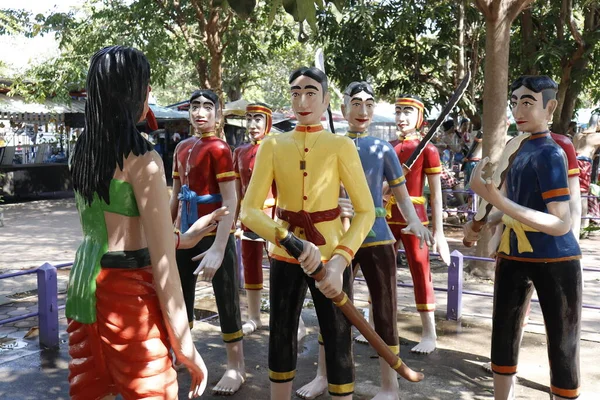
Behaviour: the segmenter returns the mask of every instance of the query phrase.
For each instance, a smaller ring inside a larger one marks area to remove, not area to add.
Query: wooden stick
[[[345,292],[341,291],[338,295],[331,299],[347,318],[359,331],[382,358],[402,377],[411,382],[420,382],[424,377],[424,375],[409,368],[397,355],[392,352],[388,346],[375,331],[358,311]],[[301,254],[303,250],[303,245],[301,241],[290,232],[282,228],[276,228],[276,236],[279,244],[283,246],[293,257],[298,258]],[[326,272],[322,262],[310,276],[319,281],[325,278]]]

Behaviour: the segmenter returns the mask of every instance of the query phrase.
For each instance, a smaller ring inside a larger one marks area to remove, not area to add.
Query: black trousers
[[[511,375],[517,372],[519,348],[523,320],[534,288],[537,292],[546,328],[548,354],[551,372],[551,389],[553,394],[567,398],[577,398],[579,394],[580,381],[579,358],[582,298],[582,278],[579,259],[559,262],[536,263],[517,261],[500,258],[495,271],[492,346],[491,354],[493,371],[498,374]]]
[[[294,379],[297,360],[297,334],[299,319],[307,289],[310,289],[317,315],[321,332],[324,342],[329,393],[333,396],[341,396],[352,394],[354,390],[354,371],[352,347],[351,324],[337,307],[316,288],[314,279],[306,275],[300,266],[271,258],[270,281],[270,322],[269,351],[269,375],[272,382],[287,382]],[[346,268],[343,275],[343,290],[351,297],[351,268]]]
[[[396,255],[393,244],[387,244],[360,248],[357,252],[353,261],[354,274],[359,266],[365,278],[371,299],[373,318],[375,330],[384,341],[397,355],[399,351],[399,343],[397,327],[397,297],[396,274]]]
[[[223,340],[227,343],[238,341],[243,338],[238,288],[237,261],[234,235],[230,234],[227,243],[222,264],[213,277],[212,284],[218,310]],[[193,273],[200,263],[191,259],[208,250],[214,242],[215,236],[204,237],[194,248],[177,250],[176,256],[188,318],[191,327],[194,320],[194,306],[197,277]]]

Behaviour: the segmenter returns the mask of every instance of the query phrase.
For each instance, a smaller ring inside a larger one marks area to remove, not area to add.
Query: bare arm
[[[568,179],[570,194],[570,199],[569,204],[571,220],[571,228],[576,239],[578,243],[580,237],[581,217],[582,211],[581,196],[579,178],[577,175]]]
[[[235,215],[233,221],[238,221],[239,217],[239,213],[241,208],[242,194],[241,182],[239,178],[238,177],[235,181],[235,187],[237,198],[236,204],[237,204]]]
[[[169,204],[172,222],[176,222],[175,221],[177,217],[179,203],[178,196],[180,192],[181,188],[181,183],[179,179],[173,179],[173,185],[172,192]]]
[[[134,190],[151,258],[154,283],[166,326],[169,334],[169,340],[177,357],[184,362],[192,374],[194,382],[201,375],[199,379],[206,383],[206,368],[193,343],[188,324],[187,317],[180,280],[175,257],[175,245],[172,230],[172,222],[167,214],[168,204],[166,183],[162,160],[156,152],[147,152],[144,156],[136,157],[127,165],[129,178]]]
[[[205,252],[199,265],[195,272],[197,274],[203,271],[202,279],[209,281],[214,277],[214,275],[221,265],[224,257],[225,248],[226,248],[233,224],[234,217],[237,212],[237,198],[235,185],[235,181],[228,181],[224,182],[219,182],[219,187],[222,198],[222,205],[226,207],[230,210],[229,214],[223,217],[217,228],[216,236],[215,240],[207,252]],[[192,259],[197,260],[202,257],[197,256]]]
[[[434,242],[433,237],[429,231],[421,222],[415,211],[414,206],[411,201],[405,183],[391,188],[393,194],[397,201],[397,206],[408,224],[406,228],[402,230],[404,233],[415,234],[420,240],[420,246],[425,241],[428,246],[432,246]]]
[[[437,249],[443,261],[449,266],[450,260],[450,254],[447,242],[444,235],[443,228],[443,215],[442,194],[440,174],[436,174],[432,175],[426,175],[429,183],[431,202],[431,208],[433,235],[435,242],[433,250]]]

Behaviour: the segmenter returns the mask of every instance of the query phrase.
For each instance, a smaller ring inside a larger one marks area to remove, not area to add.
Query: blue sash
[[[181,233],[185,233],[193,223],[197,221],[199,217],[198,218],[197,204],[207,204],[221,202],[222,198],[221,194],[214,194],[202,195],[200,196],[190,189],[188,185],[183,185],[177,199],[183,202],[181,212],[181,224],[180,229]]]

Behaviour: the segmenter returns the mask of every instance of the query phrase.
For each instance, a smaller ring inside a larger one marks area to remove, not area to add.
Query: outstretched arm
[[[127,166],[130,181],[133,187],[151,258],[154,283],[164,319],[169,335],[171,345],[176,355],[188,368],[192,376],[192,392],[198,395],[202,393],[206,385],[207,371],[203,361],[196,349],[193,342],[188,324],[186,310],[178,271],[175,256],[175,244],[172,229],[172,222],[167,211],[169,207],[166,193],[167,189],[162,160],[156,152],[148,152],[144,155],[137,157]]]
[[[437,251],[444,262],[448,265],[450,264],[450,254],[448,245],[443,230],[443,215],[442,194],[440,174],[434,174],[432,175],[427,175],[430,189],[431,210],[433,230],[433,236],[435,243],[432,248],[432,251],[438,250]]]
[[[418,237],[420,242],[420,246],[421,248],[424,241],[428,246],[432,246],[435,242],[435,241],[430,231],[422,223],[417,215],[407,190],[405,183],[404,184],[392,187],[392,192],[397,201],[397,205],[400,211],[407,222],[407,227],[401,230],[404,234],[412,234]]]
[[[205,252],[199,265],[194,273],[199,274],[202,270],[202,280],[211,281],[217,271],[220,267],[223,261],[225,251],[233,224],[233,220],[237,209],[237,198],[235,185],[235,181],[231,181],[219,182],[219,187],[222,198],[222,205],[232,211],[228,214],[223,216],[217,227],[216,237],[213,243],[207,252]],[[200,257],[196,256],[192,259],[197,261]]]

